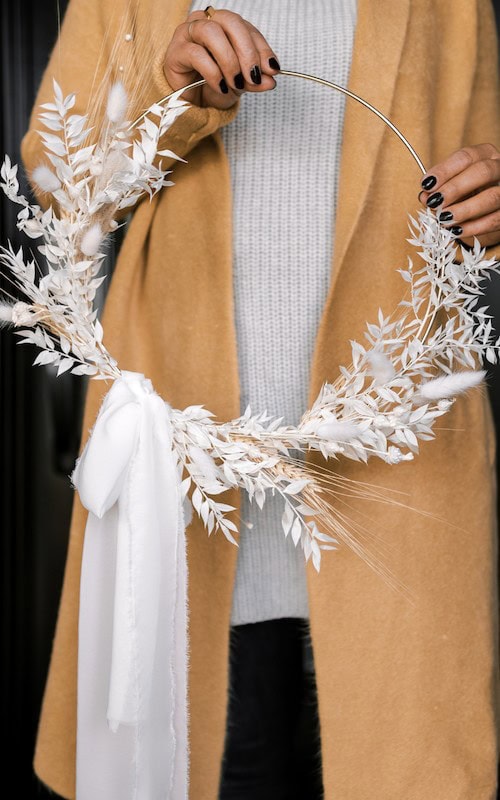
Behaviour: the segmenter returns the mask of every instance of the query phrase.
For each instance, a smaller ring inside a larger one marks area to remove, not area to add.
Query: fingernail
[[[229,90],[226,82],[224,78],[221,80],[219,84],[221,92],[226,93],[228,93]]]
[[[278,61],[274,57],[270,57],[272,58],[269,58],[269,66],[273,69],[280,70],[280,66]]]
[[[251,69],[250,73],[251,79],[254,84],[261,84],[262,80],[260,69],[258,65],[256,65]]]
[[[433,209],[437,208],[440,205],[444,202],[444,197],[440,192],[436,192],[429,197],[426,202],[427,206]]]
[[[449,222],[453,220],[453,213],[449,211],[445,211],[439,214],[439,221],[442,222]]]
[[[437,178],[435,176],[431,175],[423,179],[421,183],[422,188],[427,191],[431,189],[435,186],[437,182]]]
[[[455,236],[459,236],[462,234],[463,230],[464,229],[460,226],[455,226],[450,229],[452,234]]]
[[[241,72],[234,76],[234,83],[237,89],[242,90],[244,89],[244,78],[242,72]]]

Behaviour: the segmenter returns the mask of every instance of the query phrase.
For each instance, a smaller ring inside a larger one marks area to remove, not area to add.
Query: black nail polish
[[[269,65],[272,69],[279,70],[280,70],[280,66],[278,61],[274,57],[270,57],[272,58],[269,58]]]
[[[226,93],[228,93],[229,90],[226,82],[224,78],[221,80],[219,84],[221,92]]]
[[[435,176],[431,175],[423,179],[421,183],[422,188],[427,191],[431,190],[436,184],[437,183],[437,179]]]
[[[250,74],[251,79],[254,84],[261,84],[262,80],[260,69],[258,65],[256,65],[251,69]]]
[[[234,83],[237,89],[239,90],[243,90],[244,88],[244,78],[242,73],[241,72],[234,76]]]
[[[429,197],[426,202],[427,206],[433,209],[437,208],[440,205],[444,202],[444,197],[440,192],[436,192]]]
[[[453,213],[449,211],[445,211],[439,214],[439,221],[442,222],[449,222],[453,220]]]
[[[452,234],[455,236],[459,236],[462,234],[463,230],[464,229],[460,226],[455,226],[450,229]]]

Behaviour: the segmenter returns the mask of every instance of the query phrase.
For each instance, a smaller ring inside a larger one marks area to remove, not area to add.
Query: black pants
[[[320,736],[313,660],[308,621],[303,619],[284,618],[230,627],[230,687],[227,726],[219,800],[320,800],[323,796],[321,769]]]

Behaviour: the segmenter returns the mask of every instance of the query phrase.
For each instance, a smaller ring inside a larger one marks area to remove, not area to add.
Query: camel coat
[[[307,564],[311,631],[315,658],[326,800],[491,800],[495,794],[497,751],[497,611],[494,429],[485,390],[477,390],[460,399],[438,427],[436,440],[424,443],[416,460],[393,467],[373,459],[368,465],[342,462],[332,465],[346,476],[404,492],[402,500],[426,515],[399,506],[353,502],[349,514],[366,528],[362,540],[416,596],[412,604],[348,549],[325,554],[319,575]],[[177,407],[202,402],[223,421],[239,414],[239,389],[232,299],[230,174],[218,127],[231,123],[244,96],[228,111],[193,107],[175,122],[164,143],[189,161],[175,166],[174,186],[136,207],[116,265],[104,311],[105,342],[123,369],[144,372],[161,395]],[[494,13],[488,0],[360,0],[349,87],[383,111],[406,133],[428,167],[465,143],[500,142]],[[317,335],[310,385],[311,403],[325,380],[335,379],[339,364],[350,362],[350,339],[363,337],[364,322],[374,320],[378,307],[391,312],[405,289],[396,269],[407,262],[407,212],[415,212],[421,175],[402,145],[379,121],[351,100],[347,102],[331,286]],[[78,91],[76,110],[82,112],[106,65],[115,77],[145,71],[138,103],[143,107],[170,92],[162,71],[163,54],[176,26],[186,18],[189,0],[70,0],[58,48],[54,48],[36,103],[50,100],[52,75],[57,76],[65,92]],[[229,618],[238,549],[218,533],[210,537],[196,519],[188,528],[190,631],[189,697],[191,757],[190,800],[217,800],[227,709]],[[63,590],[33,765],[40,779],[66,798],[74,798],[78,589],[85,513],[75,495]],[[91,381],[87,395],[82,448],[108,385]],[[22,145],[23,163],[29,172],[42,158],[34,115]],[[226,501],[239,507],[239,491],[231,491]],[[269,231],[273,224],[273,208],[269,208]],[[314,136],[314,111],[311,107],[311,132]]]

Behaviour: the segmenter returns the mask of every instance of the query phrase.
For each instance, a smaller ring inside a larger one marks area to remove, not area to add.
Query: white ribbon
[[[114,383],[103,402],[89,439],[71,477],[84,507],[89,510],[82,559],[79,620],[76,800],[188,800],[187,674],[187,576],[185,526],[180,487],[180,469],[173,454],[170,406],[154,392],[151,382],[140,373],[124,372]]]

